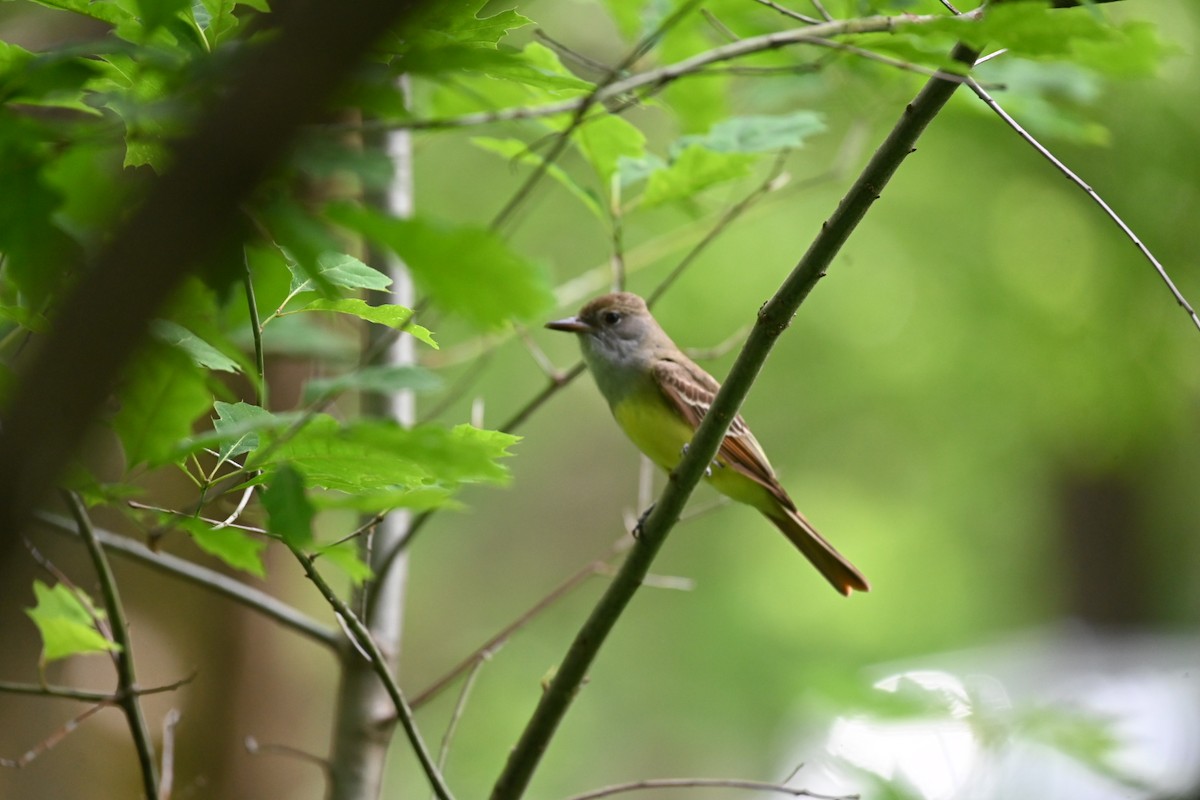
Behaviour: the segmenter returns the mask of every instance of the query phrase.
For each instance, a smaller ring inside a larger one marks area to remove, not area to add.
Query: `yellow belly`
[[[694,434],[692,427],[658,393],[657,387],[652,387],[654,394],[638,396],[636,392],[628,395],[612,408],[614,417],[629,439],[658,466],[668,472],[675,468],[682,456],[684,446],[690,442]],[[771,495],[762,485],[726,465],[723,459],[717,458],[705,479],[713,488],[734,500],[763,510],[775,508],[776,503]]]

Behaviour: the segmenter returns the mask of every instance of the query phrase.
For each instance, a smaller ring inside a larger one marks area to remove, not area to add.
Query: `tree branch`
[[[96,538],[106,549],[226,597],[288,628],[330,648],[337,648],[345,641],[340,632],[320,624],[296,609],[261,591],[215,571],[167,553],[157,552],[134,540],[105,530],[92,527]],[[55,532],[66,534],[74,533],[75,529],[67,519],[48,512],[36,512],[36,518]]]
[[[789,326],[791,318],[906,157],[929,122],[937,115],[959,84],[955,80],[933,77],[913,100],[779,290],[759,312],[758,319],[742,351],[659,500],[644,523],[639,541],[575,638],[493,788],[491,800],[513,800],[522,796],[552,737],[580,687],[603,642],[640,585],[690,495],[714,457],[724,435],[779,335]],[[966,65],[973,64],[979,53],[959,44],[951,55]]]
[[[85,545],[97,573],[107,614],[111,621],[112,639],[120,647],[113,655],[117,671],[118,687],[115,701],[124,712],[139,760],[143,789],[147,800],[157,800],[159,780],[156,755],[140,702],[128,626],[115,579],[85,507],[78,495],[72,492],[64,492],[64,498],[78,527],[79,534]]]

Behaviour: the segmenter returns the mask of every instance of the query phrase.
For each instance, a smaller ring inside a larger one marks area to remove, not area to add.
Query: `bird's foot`
[[[652,503],[639,515],[638,519],[631,532],[631,534],[635,540],[640,540],[644,527],[645,523],[656,506],[656,503]]]

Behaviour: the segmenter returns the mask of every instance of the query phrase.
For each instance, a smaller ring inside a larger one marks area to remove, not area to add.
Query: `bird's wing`
[[[661,358],[656,360],[653,369],[656,382],[664,395],[693,428],[697,428],[710,407],[721,384],[694,362]],[[778,481],[763,450],[739,413],[734,418],[718,451],[718,459],[770,491],[787,509],[796,510],[794,503]]]

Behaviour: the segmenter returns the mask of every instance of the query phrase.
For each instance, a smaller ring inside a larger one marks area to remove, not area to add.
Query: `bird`
[[[585,362],[619,426],[638,449],[668,473],[676,467],[720,388],[719,382],[682,352],[654,318],[642,297],[628,291],[603,295],[585,304],[577,315],[545,323],[548,329],[577,334]],[[740,414],[733,419],[705,478],[716,490],[734,500],[752,506],[776,526],[838,592],[848,596],[854,591],[869,592],[869,584],[861,572],[824,539],[798,509],[779,481],[761,446]]]

